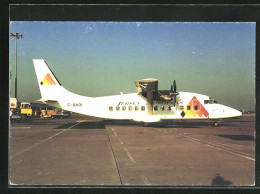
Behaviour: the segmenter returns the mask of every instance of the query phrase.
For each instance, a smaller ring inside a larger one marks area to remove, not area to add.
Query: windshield
[[[217,104],[217,101],[213,99],[209,99],[211,100],[204,100],[204,104]]]

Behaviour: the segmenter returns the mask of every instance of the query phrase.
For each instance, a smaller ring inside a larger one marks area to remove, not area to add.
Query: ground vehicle
[[[40,117],[43,118],[48,118],[52,117],[52,115],[56,114],[56,110],[55,112],[54,107],[50,106],[43,105],[45,106],[41,106],[39,107],[40,111]]]
[[[13,120],[20,120],[21,118],[19,109],[17,109],[17,99],[15,98],[10,98],[10,119]]]
[[[32,107],[31,106],[29,102],[21,102],[20,107],[20,114],[23,119],[25,119],[29,117],[32,117],[33,113]]]
[[[12,111],[17,108],[17,99],[15,98],[10,98],[10,110]]]
[[[21,116],[16,113],[12,113],[14,114],[10,114],[10,119],[11,121],[16,120],[20,121],[22,118]]]
[[[54,114],[50,117],[53,118],[66,118],[72,115],[71,114],[69,111],[65,111],[61,109],[57,108],[54,110],[56,110],[56,114]]]

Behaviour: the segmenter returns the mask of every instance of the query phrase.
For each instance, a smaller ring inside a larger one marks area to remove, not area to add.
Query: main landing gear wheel
[[[143,126],[148,127],[149,125],[149,123],[145,122],[144,121]]]

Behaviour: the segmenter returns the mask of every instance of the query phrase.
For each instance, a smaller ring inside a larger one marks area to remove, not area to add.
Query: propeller
[[[175,94],[177,89],[176,85],[176,83],[175,79],[173,83],[174,88],[174,92]]]
[[[171,89],[170,89],[173,93],[173,98],[174,108],[175,106],[177,101],[176,97],[179,93],[177,91],[176,81],[174,79],[173,85],[171,85]]]

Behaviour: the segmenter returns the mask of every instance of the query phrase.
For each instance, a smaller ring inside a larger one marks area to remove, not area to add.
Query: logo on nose
[[[184,110],[184,111],[181,112],[181,116],[184,117],[186,114],[188,118],[189,117],[192,115],[194,118],[198,115],[200,117],[202,117],[203,114],[206,118],[209,114],[208,112],[195,96],[191,99],[191,100],[187,105]]]

